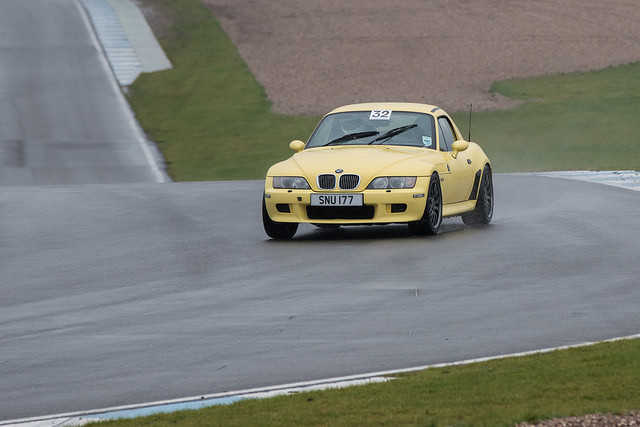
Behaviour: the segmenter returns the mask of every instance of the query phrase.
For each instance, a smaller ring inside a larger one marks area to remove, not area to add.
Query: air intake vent
[[[341,206],[335,207],[307,206],[306,210],[309,219],[348,220],[368,220],[373,218],[375,213],[375,208],[371,206],[343,207]]]
[[[339,183],[339,188],[343,190],[352,190],[358,187],[360,180],[360,176],[353,174],[345,174],[340,176]]]
[[[325,190],[333,190],[336,186],[336,179],[335,175],[329,174],[321,174],[323,175],[318,175],[317,179],[317,183],[319,188]]]

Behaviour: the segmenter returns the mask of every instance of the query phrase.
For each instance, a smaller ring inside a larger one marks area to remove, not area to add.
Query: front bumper
[[[420,220],[424,214],[429,178],[419,177],[414,188],[408,189],[347,191],[322,191],[291,189],[274,189],[271,185],[271,180],[267,178],[265,188],[265,205],[270,218],[275,222],[296,223],[335,224],[347,225],[352,224],[374,224],[407,223]],[[317,207],[311,206],[311,193],[333,195],[362,193],[364,206],[352,207]]]

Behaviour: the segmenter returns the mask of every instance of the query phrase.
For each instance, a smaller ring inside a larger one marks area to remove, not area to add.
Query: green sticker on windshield
[[[424,146],[429,147],[433,146],[432,145],[432,138],[428,136],[422,136],[422,141]]]

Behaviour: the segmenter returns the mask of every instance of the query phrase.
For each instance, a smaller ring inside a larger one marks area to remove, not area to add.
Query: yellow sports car
[[[466,141],[449,115],[438,106],[410,103],[365,103],[339,107],[323,117],[306,144],[298,140],[291,142],[289,147],[296,153],[288,159],[272,166],[267,173],[262,209],[264,229],[270,238],[287,240],[295,235],[299,223],[311,223],[319,226],[362,225],[406,223],[415,234],[438,234],[443,217],[461,216],[465,224],[476,225],[487,224],[492,220],[494,201],[491,164],[484,152],[476,143]]]

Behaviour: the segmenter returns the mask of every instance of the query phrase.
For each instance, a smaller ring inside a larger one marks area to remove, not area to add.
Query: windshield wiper
[[[383,141],[381,140],[389,139],[395,136],[404,132],[417,126],[417,124],[409,124],[411,125],[407,125],[395,128],[387,132],[386,133],[370,142],[369,144],[372,144],[378,141]]]
[[[367,131],[365,132],[360,132],[344,135],[333,140],[324,145],[326,146],[331,145],[338,144],[354,140],[372,136],[379,134],[379,132],[375,131]]]

